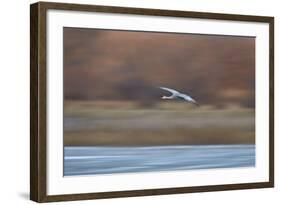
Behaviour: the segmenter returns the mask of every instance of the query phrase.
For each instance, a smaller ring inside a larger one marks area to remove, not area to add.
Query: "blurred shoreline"
[[[255,114],[254,109],[228,105],[224,109],[220,109],[207,105],[203,105],[198,108],[184,102],[175,102],[161,101],[148,106],[140,105],[132,101],[64,101],[64,146],[141,146],[174,145],[201,145],[224,144],[255,144]]]

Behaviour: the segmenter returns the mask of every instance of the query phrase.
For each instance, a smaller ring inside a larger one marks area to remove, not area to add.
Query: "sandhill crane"
[[[170,96],[163,96],[162,99],[179,99],[184,100],[188,102],[192,103],[198,106],[199,105],[194,99],[187,95],[179,92],[173,89],[168,88],[164,87],[159,87],[159,88],[167,91],[173,94]]]

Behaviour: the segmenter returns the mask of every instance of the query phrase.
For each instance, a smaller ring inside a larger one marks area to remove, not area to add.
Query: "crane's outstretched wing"
[[[173,89],[168,88],[164,87],[159,87],[159,88],[167,91],[172,93],[172,95],[174,95],[181,94],[179,92]]]

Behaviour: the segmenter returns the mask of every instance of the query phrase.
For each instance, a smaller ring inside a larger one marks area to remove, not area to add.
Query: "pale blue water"
[[[64,176],[79,175],[87,175],[104,174],[119,173],[142,172],[167,171],[180,170],[208,169],[215,168],[255,167],[255,145],[195,145],[193,146],[162,146],[140,147],[98,147],[94,146],[86,147],[64,147]]]

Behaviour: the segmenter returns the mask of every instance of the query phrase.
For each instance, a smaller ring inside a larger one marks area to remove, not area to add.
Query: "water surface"
[[[128,147],[120,147],[76,146],[72,146],[64,147],[64,176],[81,175],[109,174],[114,173],[149,172],[160,171],[190,170],[201,169],[222,168],[251,167],[255,166],[255,145],[206,145],[176,146],[162,146]]]

